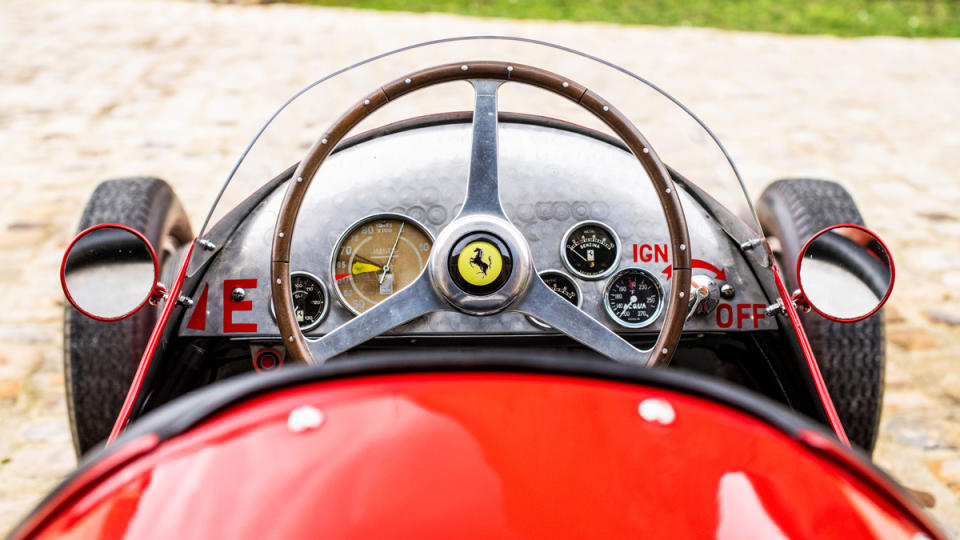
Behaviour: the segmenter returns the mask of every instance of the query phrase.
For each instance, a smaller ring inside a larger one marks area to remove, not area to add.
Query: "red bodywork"
[[[100,463],[100,470],[81,474],[27,522],[20,532],[42,538],[134,537],[139,538],[576,538],[844,538],[914,539],[919,531],[939,538],[925,516],[886,479],[866,473],[844,448],[813,431],[785,432],[751,415],[700,397],[637,384],[558,375],[469,373],[381,375],[311,383],[265,394],[230,408],[185,433],[165,441],[149,434],[120,445]],[[660,397],[672,406],[676,419],[666,423],[644,420],[637,411],[641,400]],[[308,405],[323,411],[320,426],[297,433],[288,427],[290,411]]]

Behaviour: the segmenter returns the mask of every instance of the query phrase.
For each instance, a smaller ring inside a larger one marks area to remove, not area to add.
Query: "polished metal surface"
[[[231,298],[233,302],[239,302],[243,300],[246,296],[246,292],[241,288],[238,287],[233,289],[231,293]]]
[[[495,217],[498,213],[495,208],[490,215],[479,213],[483,207],[478,204],[474,208],[473,212],[456,220],[442,231],[435,242],[428,266],[433,285],[438,294],[454,308],[464,313],[475,315],[490,315],[505,310],[519,298],[530,284],[534,267],[531,252],[526,240],[517,228],[504,218]],[[462,290],[455,282],[450,273],[447,261],[447,255],[459,239],[471,233],[478,232],[491,234],[501,239],[510,250],[513,260],[513,268],[509,277],[500,289],[487,295],[478,296]],[[489,198],[486,203],[493,203]],[[499,200],[495,206],[499,208]],[[495,184],[492,189],[496,190]]]
[[[612,330],[559,296],[537,276],[522,300],[514,309],[529,316],[540,320],[562,333],[616,361],[631,365],[648,366],[653,349],[641,350],[633,346]]]
[[[539,272],[538,274],[540,278],[546,281],[546,277],[553,275],[557,276],[561,276],[569,280],[576,291],[577,299],[576,307],[581,308],[583,301],[583,294],[581,288],[573,278],[566,273],[562,271],[554,269],[547,269]],[[552,327],[533,317],[527,316],[528,321],[539,328],[546,329],[551,329]]]
[[[615,231],[624,245],[617,269],[636,265],[654,274],[668,295],[672,286],[665,271],[671,261],[634,259],[633,245],[655,245],[668,243],[667,225],[648,179],[632,154],[598,140],[561,129],[499,122],[499,192],[506,216],[526,240],[536,268],[561,268],[560,247],[563,234],[577,221],[598,220]],[[414,218],[435,236],[459,213],[466,191],[472,135],[471,124],[454,124],[411,130],[375,139],[332,155],[318,173],[298,219],[291,261],[293,271],[311,271],[331,283],[329,261],[339,236],[352,223],[370,214],[390,212]],[[203,331],[185,328],[192,312],[182,319],[181,334],[191,336],[280,336],[270,312],[269,252],[282,190],[277,190],[259,204],[217,255],[202,280],[208,287],[207,323]],[[737,247],[704,209],[682,189],[680,193],[690,234],[692,255],[726,271],[727,282],[736,288],[736,298],[721,300],[726,304],[769,304]],[[457,312],[432,313],[394,330],[391,334],[411,336],[502,335],[556,334],[557,330],[533,327],[522,314],[506,311],[487,317],[475,317]],[[256,333],[223,333],[223,281],[236,279],[256,279],[257,287],[244,287],[253,310],[232,312],[233,322],[258,324]],[[605,326],[624,334],[654,334],[660,327],[659,321],[643,329],[623,329],[607,318],[603,306],[603,282],[575,279],[582,291],[583,311]],[[355,316],[337,302],[332,302],[326,320],[307,335],[323,335]],[[719,328],[715,317],[692,317],[684,327],[689,331],[752,331],[752,324]],[[760,329],[777,328],[774,318],[757,321]],[[205,289],[201,283],[194,299]]]
[[[432,286],[428,272],[424,271],[412,284],[394,294],[362,314],[346,322],[321,338],[308,338],[307,343],[313,364],[322,364],[331,358],[422,315],[447,308],[446,304],[439,297]]]
[[[498,185],[498,169],[499,165],[498,154],[498,119],[497,92],[504,81],[483,79],[471,81],[475,91],[475,107],[473,119],[471,153],[467,191],[460,217],[476,213],[506,217],[503,212]]]

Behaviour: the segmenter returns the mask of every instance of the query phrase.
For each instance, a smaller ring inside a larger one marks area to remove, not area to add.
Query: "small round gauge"
[[[433,243],[433,238],[426,228],[411,218],[396,214],[376,214],[360,220],[345,231],[338,241],[333,252],[332,271],[336,293],[345,307],[355,314],[363,313],[413,282],[426,266]]]
[[[615,232],[605,224],[595,221],[584,221],[574,225],[564,235],[561,247],[561,258],[566,266],[574,275],[587,280],[598,280],[610,275],[616,268],[620,257],[621,243]]]
[[[306,272],[299,271],[291,273],[291,280],[292,294],[295,314],[300,328],[304,332],[316,328],[326,316],[329,307],[325,285],[318,277]],[[271,314],[275,317],[275,308],[271,302]]]
[[[580,289],[576,282],[568,275],[560,271],[551,269],[540,272],[539,275],[544,281],[548,287],[565,299],[579,308],[582,304],[582,294]],[[531,316],[527,316],[527,319],[536,326],[547,329],[552,327]]]
[[[627,268],[620,271],[609,280],[605,288],[604,297],[604,306],[609,316],[620,325],[629,328],[641,328],[649,325],[657,319],[662,311],[663,299],[663,291],[658,279],[648,272],[638,268]]]

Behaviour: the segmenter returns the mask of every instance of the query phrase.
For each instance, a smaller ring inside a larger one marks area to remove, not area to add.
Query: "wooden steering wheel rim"
[[[424,69],[396,79],[364,97],[337,119],[313,145],[290,179],[278,216],[273,238],[271,261],[271,291],[281,338],[293,361],[308,362],[311,356],[304,334],[299,329],[293,306],[289,264],[294,227],[307,191],[320,167],[338,143],[358,124],[387,103],[412,92],[442,83],[464,80],[490,79],[531,85],[564,97],[586,109],[611,129],[625,144],[640,162],[654,186],[668,225],[672,257],[672,286],[663,325],[651,355],[650,366],[666,364],[675,350],[685,321],[691,273],[690,245],[685,219],[676,189],[665,166],[641,133],[618,109],[584,86],[554,73],[530,66],[496,61],[478,61],[439,65]]]

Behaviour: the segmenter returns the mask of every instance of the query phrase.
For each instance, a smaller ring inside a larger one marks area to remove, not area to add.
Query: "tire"
[[[856,323],[836,323],[811,312],[800,314],[801,320],[842,424],[851,442],[871,455],[876,443],[882,402],[885,361],[884,321],[881,313]],[[796,261],[800,251],[810,238],[825,227],[842,223],[863,224],[863,219],[851,195],[839,183],[813,179],[786,179],[776,181],[765,189],[757,206],[760,222],[767,235],[775,237],[780,244],[778,260],[790,291],[797,290]]]
[[[130,318],[114,322],[96,321],[81,314],[68,304],[64,316],[64,370],[66,382],[66,399],[75,449],[79,457],[107,438],[117,417],[159,314],[159,308],[148,304]],[[139,177],[104,181],[94,190],[81,217],[78,232],[99,223],[111,222],[129,226],[143,233],[156,250],[163,271],[164,264],[178,248],[191,241],[193,237],[188,218],[174,192],[166,182],[156,178]]]

